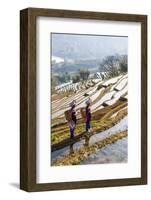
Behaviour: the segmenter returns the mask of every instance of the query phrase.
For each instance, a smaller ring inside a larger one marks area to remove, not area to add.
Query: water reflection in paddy
[[[94,154],[92,154],[87,158],[79,163],[82,164],[95,164],[112,163],[126,163],[128,158],[128,155],[127,150],[128,152],[127,145],[128,138],[126,137],[122,139],[117,141],[116,142],[106,146],[100,149]]]
[[[90,155],[86,160],[81,162],[81,164],[86,164],[101,163],[120,162],[126,162],[127,158],[127,138],[124,138],[99,150],[94,154]],[[126,116],[117,124],[110,128],[106,130],[91,136],[90,138],[88,137],[86,137],[72,145],[70,145],[59,150],[57,150],[51,153],[51,161],[52,163],[57,160],[62,158],[66,155],[67,155],[71,153],[75,150],[77,150],[80,148],[84,145],[91,145],[98,141],[99,141],[115,133],[123,131],[127,129],[128,119],[128,117]]]

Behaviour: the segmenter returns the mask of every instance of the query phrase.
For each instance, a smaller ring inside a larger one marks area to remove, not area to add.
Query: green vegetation
[[[53,88],[60,84],[65,83],[71,80],[71,77],[69,73],[67,72],[62,72],[64,73],[60,73],[52,75],[51,82]]]
[[[108,76],[109,78],[117,76],[122,72],[123,74],[123,72],[127,72],[127,64],[128,58],[127,60],[127,55],[116,55],[114,56],[109,56],[105,57],[101,63],[99,68],[100,72],[107,72],[108,74]]]
[[[73,83],[77,83],[81,81],[87,81],[90,74],[90,71],[88,69],[84,68],[80,68],[78,72],[73,75],[75,76],[72,76],[72,79]]]
[[[127,55],[125,55],[121,57],[120,62],[120,69],[123,74],[123,72],[126,73],[127,71]]]

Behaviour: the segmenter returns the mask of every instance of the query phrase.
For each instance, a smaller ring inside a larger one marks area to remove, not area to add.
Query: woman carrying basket
[[[86,103],[86,107],[85,111],[86,113],[86,131],[89,132],[90,132],[91,128],[91,107],[90,109],[91,103],[91,99],[90,98],[84,103]]]
[[[70,104],[71,108],[70,110],[71,120],[69,122],[70,133],[70,137],[71,139],[74,138],[74,129],[75,131],[77,121],[76,116],[75,105],[76,107],[76,101],[75,100],[71,102],[73,103]]]

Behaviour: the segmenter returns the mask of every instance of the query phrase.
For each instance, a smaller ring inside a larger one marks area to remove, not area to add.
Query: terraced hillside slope
[[[127,162],[127,122],[128,108],[127,110],[128,102],[128,77],[127,72],[116,77],[108,79],[103,80],[99,79],[90,79],[86,81],[75,83],[70,82],[57,87],[55,93],[52,94],[51,99],[51,163],[53,166],[98,163],[123,162]],[[64,112],[70,108],[70,103],[74,100],[76,100],[77,124],[75,132],[75,139],[70,139],[69,128],[68,123],[65,118]],[[92,102],[91,106],[92,116],[92,131],[88,134],[85,130],[85,123],[80,113],[81,108],[85,107],[85,102],[89,97]],[[118,151],[118,156],[115,156],[115,150]],[[104,159],[102,151],[105,151]],[[101,155],[102,160],[101,158],[97,155]]]

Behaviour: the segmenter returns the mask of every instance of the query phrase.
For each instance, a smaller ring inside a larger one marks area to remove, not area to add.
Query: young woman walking
[[[89,98],[86,102],[86,110],[85,108],[86,114],[86,131],[89,132],[90,132],[91,128],[91,106],[90,108],[91,104],[91,99]]]
[[[74,129],[75,131],[77,121],[76,116],[76,110],[75,112],[76,102],[74,101],[70,104],[71,108],[70,110],[71,120],[69,122],[70,133],[70,137],[71,139],[74,138]]]

